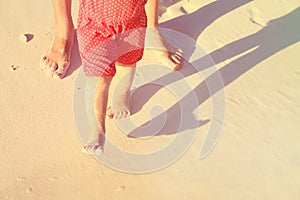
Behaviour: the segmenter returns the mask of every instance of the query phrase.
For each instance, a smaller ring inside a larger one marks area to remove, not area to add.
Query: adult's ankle
[[[74,34],[74,25],[72,24],[68,24],[70,23],[66,24],[62,23],[63,24],[59,24],[55,25],[55,35],[61,37],[61,38],[70,39],[69,37]]]

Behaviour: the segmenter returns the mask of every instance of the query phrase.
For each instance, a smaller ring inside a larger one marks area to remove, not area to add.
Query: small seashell
[[[18,176],[17,179],[18,181],[22,181],[26,179],[26,177],[22,176]]]
[[[33,39],[34,35],[29,33],[25,33],[20,35],[20,40],[24,42],[25,43],[27,43]]]
[[[12,65],[10,67],[11,72],[12,71],[14,71],[18,69],[18,66]]]
[[[29,40],[28,36],[25,34],[21,34],[20,36],[20,40],[25,43],[27,43]]]

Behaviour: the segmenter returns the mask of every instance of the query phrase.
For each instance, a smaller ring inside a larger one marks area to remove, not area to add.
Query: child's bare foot
[[[113,89],[112,98],[112,104],[113,105],[108,108],[107,113],[108,117],[113,118],[114,116],[117,120],[118,119],[130,116],[129,102],[130,94],[130,88],[133,81],[134,76],[135,72],[135,65],[125,65],[127,66],[118,63],[118,68],[117,73],[114,79],[116,79],[114,81],[116,84]]]
[[[115,117],[116,119],[120,119],[125,117],[130,116],[129,101],[129,90],[127,93],[123,94],[115,94],[114,96],[114,100],[112,101],[112,105],[114,106],[110,106],[107,111],[107,115],[111,118]]]
[[[64,31],[62,30],[58,30],[54,32],[56,32],[51,45],[49,49],[45,55],[41,57],[40,67],[50,76],[52,76],[60,79],[64,77],[69,67],[70,63],[70,59],[71,49],[73,44],[74,30],[73,26],[71,26]]]
[[[92,135],[89,138],[87,143],[84,147],[87,153],[93,154],[97,152],[99,150],[104,151],[105,137],[105,132],[101,130],[99,130],[98,134]]]

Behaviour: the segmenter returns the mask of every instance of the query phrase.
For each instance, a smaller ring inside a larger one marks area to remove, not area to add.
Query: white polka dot
[[[83,61],[83,65],[86,75],[93,76],[113,76],[115,73],[115,62],[116,60],[124,64],[133,64],[140,60],[143,54],[145,31],[130,31],[127,33],[126,31],[146,26],[146,17],[144,9],[144,6],[147,0],[99,0],[95,1],[87,0],[82,0],[80,6],[78,21],[78,36],[79,50]],[[113,40],[110,36],[122,33],[118,41]]]

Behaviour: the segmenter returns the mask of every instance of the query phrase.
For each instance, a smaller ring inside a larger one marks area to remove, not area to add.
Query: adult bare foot
[[[161,64],[162,64],[174,71],[178,70],[181,68],[183,51],[182,50],[177,48],[169,42],[160,34],[159,29],[153,28],[148,30],[148,34],[151,41],[150,42],[153,47],[153,52]]]
[[[51,45],[49,49],[46,54],[42,56],[40,64],[40,67],[50,76],[61,79],[64,77],[70,65],[70,56],[73,43],[74,31],[73,25],[64,31],[62,30],[58,30],[54,32],[56,32]]]
[[[172,52],[165,48],[166,49],[155,50],[154,53],[157,58],[158,59],[160,63],[174,71],[176,71],[180,69],[181,68],[182,60],[182,51],[183,50],[179,49],[173,52],[172,50]]]

